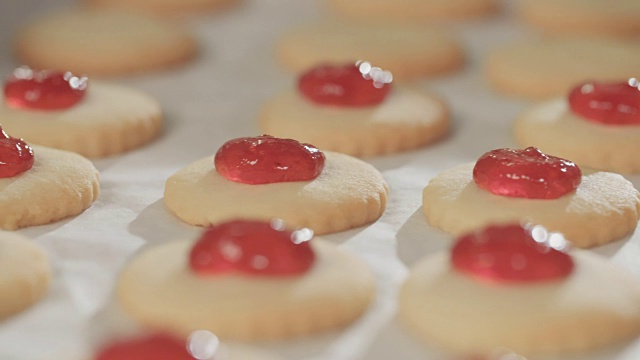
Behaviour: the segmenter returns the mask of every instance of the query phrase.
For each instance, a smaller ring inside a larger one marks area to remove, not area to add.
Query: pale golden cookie
[[[463,19],[481,17],[495,12],[498,6],[496,0],[396,0],[392,1],[386,0],[328,0],[329,4],[332,10],[341,15],[356,19],[368,19],[378,21],[426,21],[446,19]]]
[[[81,11],[75,10],[46,16],[25,27],[18,33],[14,45],[16,55],[21,61],[34,68],[70,71],[79,74],[99,76],[115,75],[159,69],[183,62],[194,56],[196,52],[196,44],[191,36],[173,24],[140,14],[112,11]]]
[[[312,240],[311,244],[316,254],[315,263],[309,271],[298,276],[270,278],[237,274],[200,276],[191,272],[188,262],[192,241],[172,242],[148,249],[133,260],[122,272],[117,287],[117,297],[123,309],[131,316],[147,326],[168,331],[180,336],[185,336],[195,330],[204,329],[211,331],[220,337],[242,340],[279,339],[307,334],[344,326],[353,321],[363,313],[374,295],[374,279],[366,264],[354,256],[320,240]]]
[[[636,228],[640,214],[640,200],[638,192],[631,183],[618,174],[597,171],[582,167],[582,181],[576,191],[553,200],[517,198],[495,195],[478,187],[473,180],[473,162],[444,171],[431,180],[423,192],[423,210],[430,225],[457,236],[490,225],[524,221],[542,225],[551,231],[563,233],[575,246],[586,248],[604,244],[621,238],[632,232]]]
[[[86,95],[78,104],[65,110],[49,111],[14,109],[8,106],[4,102],[0,103],[0,117],[3,126],[7,132],[23,138],[30,143],[76,152],[84,156],[95,158],[118,154],[143,145],[153,140],[160,134],[162,125],[162,116],[159,104],[152,98],[143,93],[123,86],[107,84],[90,80]]]
[[[278,43],[277,54],[280,61],[288,70],[298,73],[321,64],[342,64],[361,60],[365,60],[393,73],[394,77],[400,79],[409,79],[425,76],[431,76],[460,69],[465,61],[462,48],[452,35],[432,27],[405,24],[385,25],[349,23],[329,21],[307,25],[290,30]]]
[[[20,235],[3,231],[0,231],[0,321],[29,307],[44,297],[48,289],[51,275],[48,258],[45,252],[28,239]],[[0,199],[2,194],[0,189]]]
[[[61,219],[79,214],[93,203],[99,195],[99,173],[90,161],[79,155],[70,152],[36,146],[32,146],[34,153],[34,163],[32,168],[16,176],[7,178],[0,178],[0,229],[13,230],[28,226],[47,224]]]
[[[570,159],[580,165],[584,165],[598,169],[624,173],[640,173],[640,126],[621,126],[601,124],[587,120],[571,111],[566,99],[557,99],[536,105],[519,116],[514,125],[514,135],[518,144],[522,146],[534,146],[546,152],[565,158]]]
[[[640,23],[638,19],[640,15],[640,2],[635,0],[526,0],[521,5],[519,12],[520,17],[529,24],[550,33],[567,34],[606,35],[623,36],[632,36],[640,34]]]
[[[450,266],[449,253],[439,253],[422,260],[412,269],[409,277],[401,290],[399,300],[399,315],[408,328],[426,341],[461,353],[486,354],[498,347],[505,347],[523,355],[583,351],[620,342],[640,334],[640,284],[632,276],[623,272],[596,255],[583,251],[572,252],[575,268],[568,278],[535,284],[494,284],[479,281],[458,272]]]
[[[371,223],[379,218],[385,210],[388,188],[380,173],[370,165],[347,155],[329,152],[324,152],[326,159],[324,170],[316,179],[310,181],[290,182],[255,185],[233,182],[219,175],[215,169],[213,156],[194,162],[170,177],[166,182],[164,199],[167,207],[182,220],[193,225],[206,226],[237,218],[269,221],[274,218],[281,218],[293,228],[307,227],[312,229],[317,234],[336,232]]]
[[[625,79],[636,76],[640,71],[640,62],[629,60],[640,58],[640,45],[634,42],[610,39],[563,38],[524,42],[500,48],[490,54],[486,64],[486,74],[489,81],[495,89],[507,95],[531,98],[545,98],[567,94],[575,84],[594,79],[602,81]]]
[[[287,92],[270,101],[264,108],[259,119],[261,131],[278,137],[296,139],[301,142],[314,144],[320,148],[356,156],[369,156],[393,153],[421,147],[440,139],[449,131],[449,111],[447,105],[438,97],[428,92],[419,89],[400,86],[395,86],[382,103],[371,107],[351,108],[315,104],[305,98],[296,90]]]
[[[138,11],[155,14],[172,16],[173,15],[187,13],[214,12],[236,4],[240,0],[85,0],[87,5],[98,8],[115,8]]]

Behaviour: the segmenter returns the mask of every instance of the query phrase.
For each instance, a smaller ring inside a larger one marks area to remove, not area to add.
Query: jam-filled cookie
[[[90,206],[99,194],[99,174],[91,162],[82,156],[69,152],[44,147],[30,146],[21,139],[12,138],[0,128],[0,229],[13,230],[28,226],[47,224],[80,213]]]
[[[562,232],[576,247],[591,247],[619,239],[629,234],[636,228],[640,213],[640,200],[638,192],[630,182],[620,175],[577,166],[570,161],[547,155],[531,147],[524,150],[504,149],[493,150],[483,155],[476,163],[464,164],[442,172],[430,181],[423,191],[423,209],[429,223],[443,231],[457,235],[475,230],[489,224],[527,221],[542,225],[553,231]]]
[[[599,169],[625,173],[640,173],[640,98],[639,81],[633,78],[626,81],[610,83],[589,82],[576,86],[567,97],[555,99],[534,106],[519,116],[514,125],[514,135],[518,145],[533,145],[547,152],[571,159],[579,164]]]
[[[86,4],[92,7],[101,8],[114,8],[138,11],[154,14],[163,15],[172,15],[188,13],[215,12],[238,3],[240,0],[85,0]]]
[[[16,69],[4,84],[4,101],[0,102],[0,118],[5,129],[31,143],[75,152],[91,158],[102,157],[121,153],[143,145],[155,139],[160,133],[162,125],[162,116],[159,104],[152,98],[143,93],[123,86],[104,83],[66,72],[35,70],[25,67]]]
[[[567,252],[566,244],[561,234],[551,234],[539,226],[524,228],[519,225],[491,226],[460,237],[450,252],[437,253],[426,258],[415,265],[401,290],[399,300],[399,316],[411,331],[426,341],[463,354],[489,354],[498,347],[507,348],[524,355],[539,354],[556,354],[589,350],[625,341],[640,334],[640,283],[633,276],[622,271],[597,255],[581,250]]]
[[[237,220],[212,226],[196,241],[177,241],[150,248],[133,259],[122,271],[117,287],[117,297],[123,310],[135,319],[148,327],[172,333],[178,336],[186,336],[197,329],[206,329],[223,338],[243,340],[282,339],[345,326],[363,314],[374,294],[374,279],[366,264],[354,256],[329,243],[316,239],[310,240],[314,233],[308,229],[290,231],[285,229],[282,221],[267,222]]]
[[[340,15],[359,20],[370,20],[379,22],[398,21],[425,21],[475,18],[485,16],[495,12],[498,6],[497,1],[493,0],[397,0],[393,1],[383,0],[328,0],[331,9]]]
[[[388,189],[386,183],[379,172],[369,164],[347,155],[321,151],[311,145],[264,135],[256,137],[233,139],[224,144],[215,155],[194,162],[168,178],[165,187],[165,204],[179,218],[192,225],[207,226],[235,218],[256,219],[268,221],[275,217],[281,218],[293,227],[308,227],[318,234],[336,232],[363,225],[377,220],[385,209]]]
[[[447,105],[436,95],[414,87],[391,84],[392,77],[391,73],[372,66],[368,61],[336,66],[325,65],[313,68],[300,76],[297,89],[285,92],[269,102],[264,108],[259,119],[260,128],[265,133],[310,143],[324,149],[356,156],[369,156],[393,153],[424,146],[445,136],[449,128],[449,113]]]

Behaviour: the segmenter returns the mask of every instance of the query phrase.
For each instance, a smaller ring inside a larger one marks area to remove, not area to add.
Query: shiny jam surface
[[[6,80],[4,88],[5,101],[8,106],[20,109],[45,110],[58,110],[70,108],[83,99],[85,95],[88,81],[86,77],[78,77],[69,72],[60,72],[41,70],[34,70],[22,67],[15,70],[11,76]]]
[[[372,106],[380,103],[384,100],[391,88],[392,76],[390,72],[373,67],[367,62],[357,62],[359,63],[340,66],[325,65],[316,67],[301,75],[298,82],[298,88],[305,98],[317,104],[347,107],[359,107]]]
[[[7,178],[15,176],[28,170],[33,166],[34,160],[34,156],[32,148],[25,142],[21,139],[12,138],[0,128],[0,178]]]
[[[524,227],[518,224],[490,226],[477,232],[471,233],[463,236],[458,239],[451,252],[451,263],[455,270],[483,281],[499,283],[505,282],[514,283],[524,283],[550,281],[562,279],[566,277],[572,272],[574,265],[572,258],[565,251],[568,246],[563,237],[556,233],[548,233],[542,226]]]
[[[588,120],[602,124],[615,125],[640,125],[640,93],[638,80],[632,78],[628,82],[606,83],[589,82],[576,87],[570,92],[569,99],[569,104],[572,112]]]
[[[281,276],[298,275],[304,273],[311,268],[315,259],[315,255],[308,241],[313,237],[313,232],[308,229],[289,231],[284,228],[284,223],[280,220],[274,220],[270,222],[243,220],[236,220],[214,226],[206,230],[191,250],[190,257],[190,268],[199,275],[208,275],[234,273],[241,273],[260,276]]]
[[[148,336],[120,341],[110,344],[99,351],[94,358],[94,360],[197,360],[187,352],[186,342],[165,334],[154,334]]]
[[[267,135],[262,136],[241,138],[231,140],[222,145],[214,157],[215,168],[219,174],[229,180],[246,184],[263,184],[283,182],[308,181],[317,178],[324,168],[325,156],[319,149],[309,144],[302,144],[295,140],[289,139],[282,139]]]
[[[498,149],[486,153],[478,159],[473,170],[473,178],[477,186],[494,194],[511,197],[534,199],[555,199],[574,191],[580,184],[582,175],[581,171],[577,165],[570,161],[556,157],[547,155],[534,147],[529,147],[523,150],[515,149]]]

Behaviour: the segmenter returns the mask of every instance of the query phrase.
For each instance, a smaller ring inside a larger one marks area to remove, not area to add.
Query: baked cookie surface
[[[263,132],[280,137],[291,138],[316,145],[320,148],[356,156],[369,156],[393,153],[420,147],[440,139],[445,136],[449,129],[449,111],[447,105],[438,97],[428,92],[411,87],[395,86],[381,104],[359,108],[348,108],[315,104],[306,99],[297,91],[290,91],[282,94],[265,105],[259,119],[259,126]]]
[[[18,32],[14,42],[14,49],[17,57],[23,62],[37,69],[69,70],[79,74],[97,76],[118,75],[159,69],[183,62],[194,56],[196,52],[196,44],[191,36],[173,25],[145,15],[115,11],[82,11],[75,10],[45,16],[28,25]]]
[[[434,28],[420,25],[392,24],[383,25],[327,21],[307,25],[290,30],[280,40],[277,46],[277,55],[282,65],[289,70],[298,73],[321,64],[341,64],[359,60],[365,60],[391,71],[396,79],[406,79],[441,74],[459,69],[464,64],[464,53],[459,43],[452,35]]]
[[[345,230],[375,221],[382,215],[386,205],[388,188],[380,173],[370,165],[362,161],[346,155],[324,151],[326,158],[325,168],[315,180],[255,185],[244,184],[227,180],[214,169],[214,156],[199,160],[187,166],[168,178],[165,187],[165,205],[180,219],[192,225],[207,226],[235,218],[263,220],[269,221],[273,218],[280,218],[294,228],[307,227],[311,229],[317,234],[321,234]]]
[[[496,1],[492,0],[398,0],[394,1],[378,0],[355,0],[349,1],[333,0],[329,0],[329,4],[332,10],[339,14],[358,19],[368,19],[382,21],[394,20],[397,21],[407,20],[424,21],[446,19],[461,19],[481,17],[495,12],[497,5]]]
[[[115,8],[139,11],[162,15],[172,15],[186,13],[195,13],[205,11],[214,12],[239,2],[238,0],[132,0],[84,0],[88,6],[99,8]]]
[[[90,206],[99,196],[99,173],[90,161],[74,153],[43,147],[33,146],[35,161],[32,168],[17,176],[6,178],[0,178],[0,229],[13,230],[23,227],[46,224],[79,214]]]
[[[458,235],[478,229],[490,224],[497,224],[526,221],[542,225],[551,231],[563,233],[574,246],[586,248],[596,246],[622,238],[632,232],[636,228],[640,214],[640,200],[638,192],[629,181],[617,174],[582,168],[582,180],[576,191],[555,199],[529,199],[500,196],[481,189],[474,182],[472,172],[475,164],[469,163],[446,170],[432,179],[423,191],[423,210],[429,223],[433,226],[453,235]]]

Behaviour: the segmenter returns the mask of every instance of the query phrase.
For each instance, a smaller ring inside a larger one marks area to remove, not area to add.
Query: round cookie
[[[28,226],[47,224],[61,219],[79,214],[91,205],[97,198],[99,194],[99,174],[91,162],[82,156],[70,152],[36,146],[32,146],[35,160],[32,168],[16,176],[7,178],[0,178],[0,229],[13,230]]]
[[[119,302],[124,310],[131,316],[147,326],[171,332],[179,336],[186,336],[196,329],[207,329],[222,338],[245,340],[281,339],[344,326],[361,315],[374,295],[374,280],[366,264],[357,258],[331,244],[312,239],[311,244],[316,256],[314,265],[305,274],[272,278],[257,277],[231,273],[222,275],[201,276],[193,274],[188,265],[189,254],[193,241],[172,242],[148,249],[133,260],[122,272],[116,289]]]
[[[617,174],[582,168],[582,180],[576,191],[555,199],[527,199],[495,195],[478,187],[474,182],[472,172],[475,164],[471,163],[458,166],[438,174],[423,190],[423,210],[429,223],[433,226],[453,235],[460,235],[488,225],[524,221],[540,224],[551,231],[563,233],[575,246],[586,248],[596,246],[622,238],[632,232],[636,228],[640,214],[640,200],[638,192],[629,181]]]
[[[633,0],[618,0],[614,3],[609,0],[525,0],[519,8],[519,16],[530,25],[540,28],[546,32],[560,34],[610,35],[617,36],[634,36],[640,34],[640,24],[637,20],[640,16],[640,2]]]
[[[24,138],[27,142],[75,152],[88,157],[95,158],[118,154],[143,145],[155,139],[161,132],[162,116],[159,104],[152,98],[143,93],[123,86],[108,84],[90,80],[86,95],[82,101],[70,108],[64,110],[50,111],[15,109],[7,105],[4,101],[0,103],[0,116],[4,128],[11,134]]]
[[[555,154],[562,157],[571,159],[579,164],[599,169],[623,173],[640,173],[640,160],[637,156],[640,152],[640,126],[616,126],[600,124],[584,119],[570,110],[566,99],[556,99],[535,106],[521,114],[517,119],[514,125],[514,135],[518,145],[535,146],[546,152]]]
[[[253,185],[239,183],[228,180],[219,174],[213,167],[214,161],[213,156],[202,159],[191,164],[169,177],[166,183],[164,198],[166,206],[179,218],[192,225],[206,226],[237,218],[262,220],[269,221],[273,218],[281,218],[293,228],[306,227],[311,229],[317,234],[336,232],[367,224],[376,220],[382,215],[386,205],[388,188],[380,173],[370,165],[362,161],[346,155],[324,151],[326,158],[324,170],[316,179],[309,181],[290,182]]]
[[[426,21],[446,19],[464,19],[485,16],[494,12],[498,6],[496,0],[397,0],[393,1],[381,0],[353,0],[349,1],[335,0],[329,0],[329,5],[334,12],[347,17],[357,19],[366,19],[378,21]]]
[[[91,7],[102,8],[118,8],[128,10],[132,10],[161,15],[172,15],[186,13],[214,12],[235,4],[239,0],[147,0],[86,0],[86,4]]]
[[[277,56],[284,67],[291,71],[299,73],[316,65],[329,63],[342,64],[351,62],[355,59],[368,61],[384,69],[390,70],[396,79],[408,79],[425,76],[431,76],[453,71],[462,67],[464,60],[463,50],[457,41],[450,35],[434,28],[418,25],[396,24],[371,24],[328,21],[303,26],[291,30],[281,38],[277,46]]]
[[[14,45],[16,56],[23,62],[37,69],[69,70],[75,73],[99,76],[117,75],[158,69],[184,62],[196,54],[196,44],[191,36],[173,25],[154,18],[139,14],[114,11],[79,11],[75,10],[45,16],[25,27],[18,32]]]
[[[598,79],[604,81],[626,79],[637,75],[640,71],[640,63],[628,60],[640,57],[640,47],[637,43],[612,39],[558,38],[526,42],[510,45],[493,51],[488,58],[486,65],[486,75],[491,85],[498,91],[507,95],[531,98],[545,98],[564,95],[576,84],[593,79]]]
[[[44,297],[48,289],[51,275],[48,258],[45,252],[26,238],[20,235],[3,231],[0,231],[0,321],[29,307]],[[4,206],[0,208],[4,210]]]
[[[297,91],[290,91],[282,94],[268,103],[262,111],[259,120],[260,129],[264,132],[280,137],[297,139],[302,142],[311,143],[323,149],[340,152],[354,156],[368,156],[388,154],[421,147],[442,138],[449,131],[449,112],[445,103],[438,97],[428,92],[413,87],[395,86],[381,104],[359,108],[346,108],[314,104],[305,98]]]
[[[488,354],[497,347],[505,347],[523,355],[583,351],[626,340],[640,333],[640,288],[637,279],[619,270],[598,256],[584,251],[573,251],[572,255],[574,263],[574,270],[567,278],[554,281],[530,284],[498,284],[479,281],[455,270],[451,265],[449,253],[437,253],[426,258],[415,265],[401,290],[399,300],[399,315],[408,328],[426,341],[461,353],[472,354]]]

